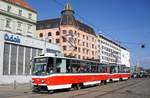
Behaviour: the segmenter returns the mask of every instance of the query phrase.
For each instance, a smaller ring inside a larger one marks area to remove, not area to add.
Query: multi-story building
[[[58,44],[61,48],[62,52],[63,52],[64,56],[68,56],[75,57],[81,59],[96,59],[97,54],[96,39],[96,35],[93,29],[87,25],[83,23],[78,20],[75,19],[74,14],[75,13],[69,4],[66,4],[64,8],[61,12],[61,14],[60,18],[51,19],[38,21],[37,24],[37,37],[41,39],[45,39],[52,43]]]
[[[98,42],[97,40],[98,44],[97,42],[98,47],[97,45],[98,49],[98,56],[101,63],[110,64],[118,64],[125,65],[129,67],[130,65],[130,60],[129,62],[130,58],[130,54],[129,51],[126,50],[126,49],[115,42],[102,35],[98,35],[97,38]]]
[[[22,0],[0,0],[0,52],[1,50],[0,55],[0,84],[7,83],[11,83],[14,81],[22,83],[27,82],[32,78],[30,76],[31,72],[30,68],[31,70],[30,64],[32,60],[33,57],[38,55],[42,53],[42,50],[44,50],[44,52],[48,52],[53,53],[53,56],[56,52],[60,52],[60,50],[59,46],[52,44],[45,42],[47,41],[40,40],[35,38],[36,24],[36,12],[30,7]]]
[[[25,2],[22,0],[0,0],[0,30],[3,30],[18,34],[27,36],[31,37],[35,36],[36,29],[37,15],[35,11]]]
[[[121,64],[123,65],[127,65],[125,66],[130,67],[130,52],[127,50],[123,48],[121,48]]]

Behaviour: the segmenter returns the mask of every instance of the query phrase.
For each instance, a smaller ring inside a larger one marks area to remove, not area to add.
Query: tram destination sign
[[[20,39],[19,36],[7,33],[5,33],[4,38],[4,40],[13,42],[18,43],[20,43]]]

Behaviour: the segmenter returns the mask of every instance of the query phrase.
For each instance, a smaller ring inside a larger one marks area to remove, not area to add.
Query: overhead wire
[[[75,13],[79,18],[83,19],[81,20],[85,22],[89,25],[90,25],[96,29],[97,32],[98,30],[98,34],[105,35],[104,33],[106,32],[103,32],[104,31],[97,26],[90,22],[78,13],[77,12]],[[128,42],[116,40],[112,40],[120,44],[126,44],[137,45],[141,45],[150,44],[150,43],[146,43],[136,42]],[[62,7],[64,6],[64,4],[57,0],[53,0],[54,2]],[[101,32],[99,32],[100,30]]]

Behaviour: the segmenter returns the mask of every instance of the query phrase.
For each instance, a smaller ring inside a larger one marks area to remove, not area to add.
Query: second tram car
[[[125,78],[127,79],[131,76],[130,75],[129,73],[120,73],[119,75],[119,71],[120,70],[116,71],[117,70],[116,66],[112,66],[112,65],[109,66],[101,64],[99,62],[87,60],[80,60],[75,58],[71,58],[54,56],[38,56],[40,57],[35,57],[34,60],[32,68],[32,76],[33,90],[46,90],[50,91],[60,89],[72,88],[75,89],[80,89],[80,87],[84,87],[85,86],[98,84],[102,83],[106,84],[106,82],[110,81],[114,81],[118,79],[122,79],[121,80]],[[119,68],[118,65],[117,67]]]

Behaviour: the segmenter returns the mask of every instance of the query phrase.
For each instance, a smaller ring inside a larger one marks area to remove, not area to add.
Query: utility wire
[[[88,24],[95,28],[97,32],[98,31],[101,31],[103,30],[99,29],[99,27],[93,24],[86,19],[82,16],[76,12],[75,15],[77,15],[77,16]],[[62,3],[57,0],[53,0],[54,2],[62,7],[64,6]],[[101,32],[101,33],[99,32],[99,34],[104,34]]]
[[[97,26],[90,22],[86,19],[76,12],[75,14],[84,21],[96,29],[97,32],[98,30],[98,32],[98,34],[105,35],[103,31],[102,29],[101,29]],[[146,43],[132,42],[128,42],[116,40],[113,40],[119,43],[120,44],[128,44],[137,45],[141,45],[150,44],[150,43]],[[63,4],[57,0],[53,0],[54,2],[62,7],[65,5]],[[103,32],[99,32],[99,31],[101,31]]]

